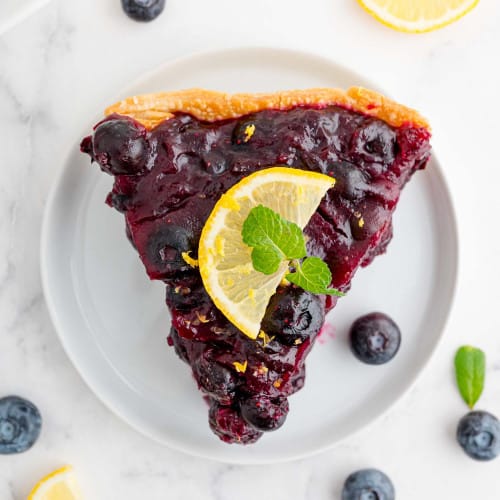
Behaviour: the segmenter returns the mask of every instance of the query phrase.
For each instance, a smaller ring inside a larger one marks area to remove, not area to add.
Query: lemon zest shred
[[[270,337],[267,333],[262,330],[261,330],[258,335],[258,338],[261,338],[263,342],[262,343],[263,347],[265,347],[271,342],[274,340],[275,336]]]
[[[267,374],[269,370],[267,366],[263,364],[259,366],[258,370],[257,370],[259,374]]]
[[[244,363],[234,362],[232,363],[235,368],[237,372],[241,373],[245,373],[247,369],[248,365],[248,361],[246,360],[245,359]]]
[[[195,313],[198,319],[201,323],[207,323],[211,320],[207,319],[206,315],[202,314],[201,314],[197,311],[195,311]]]
[[[195,268],[199,267],[199,263],[197,259],[192,258],[189,254],[193,252],[189,251],[187,252],[182,252],[182,254],[181,254],[183,259],[187,264],[193,268]]]
[[[244,140],[244,143],[247,143],[251,138],[254,135],[256,128],[255,124],[249,124],[251,125],[247,125],[244,131],[245,136]]]

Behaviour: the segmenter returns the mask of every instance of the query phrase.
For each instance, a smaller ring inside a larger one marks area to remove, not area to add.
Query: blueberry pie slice
[[[274,282],[275,289],[265,304],[261,324],[255,334],[237,327],[238,315],[230,319],[205,283],[208,277],[199,270],[200,237],[219,200],[227,192],[260,172],[271,168],[327,176],[334,180],[302,226],[307,242],[307,253],[325,260],[332,274],[331,286],[346,293],[356,270],[384,252],[392,236],[392,215],[404,185],[416,170],[424,168],[430,156],[430,130],[427,121],[418,113],[364,88],[336,89],[313,89],[260,94],[227,94],[199,89],[135,96],[107,108],[106,118],[95,126],[93,134],[82,141],[81,149],[107,173],[114,176],[114,186],[106,202],[125,215],[127,237],[137,250],[149,277],[166,284],[166,303],[173,317],[168,342],[182,359],[191,366],[195,380],[209,403],[209,426],[225,443],[254,443],[266,431],[276,430],[284,423],[288,410],[288,397],[304,386],[305,359],[324,323],[325,314],[336,305],[337,297],[313,294],[285,281]],[[301,205],[302,182],[296,184],[297,196],[289,199]],[[214,252],[223,252],[214,239]],[[246,287],[244,277],[235,284]],[[252,308],[250,301],[243,312]],[[276,203],[283,199],[275,194]]]

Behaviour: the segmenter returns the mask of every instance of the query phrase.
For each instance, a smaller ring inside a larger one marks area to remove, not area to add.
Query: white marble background
[[[133,23],[123,15],[118,0],[55,0],[0,38],[0,396],[16,392],[37,402],[46,420],[40,442],[27,454],[0,458],[0,500],[24,499],[38,477],[65,463],[74,463],[87,499],[260,500],[338,500],[343,480],[354,469],[371,465],[383,469],[395,480],[399,500],[448,499],[498,500],[500,496],[500,460],[482,465],[465,457],[454,442],[456,422],[466,410],[453,384],[452,359],[456,347],[466,342],[481,346],[488,355],[487,387],[479,406],[500,415],[499,215],[500,157],[500,4],[494,0],[482,0],[478,8],[460,22],[434,33],[418,36],[396,33],[375,22],[352,0],[170,0],[162,17],[150,26]],[[443,343],[418,383],[389,414],[364,431],[329,452],[304,461],[260,467],[224,465],[186,456],[157,445],[130,429],[100,403],[76,373],[62,349],[49,318],[41,291],[38,256],[41,218],[47,194],[68,147],[74,143],[76,134],[127,82],[168,59],[202,49],[247,45],[287,47],[314,50],[369,76],[402,101],[418,107],[434,124],[434,147],[438,151],[455,198],[461,239],[461,262],[458,295]]]

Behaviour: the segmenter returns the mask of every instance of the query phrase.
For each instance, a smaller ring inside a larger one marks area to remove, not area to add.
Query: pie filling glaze
[[[107,117],[94,128],[94,134],[82,140],[82,150],[116,179],[106,202],[125,215],[127,237],[137,250],[150,278],[163,281],[166,286],[166,303],[172,315],[172,325],[168,340],[182,360],[190,365],[195,379],[208,402],[210,427],[224,442],[245,444],[255,442],[263,433],[281,427],[288,411],[288,396],[304,387],[305,359],[322,327],[325,314],[337,303],[335,298],[314,296],[292,286],[281,286],[270,303],[262,325],[266,334],[255,340],[246,337],[219,312],[206,292],[198,270],[186,255],[196,260],[200,232],[219,197],[242,178],[257,170],[278,165],[324,173],[336,178],[336,184],[328,193],[306,227],[308,254],[324,258],[333,273],[332,286],[347,292],[354,272],[384,252],[392,236],[392,216],[402,188],[416,170],[424,168],[430,156],[430,133],[426,121],[415,112],[364,89],[351,89],[346,92],[328,88],[311,91],[235,96],[197,90],[132,98],[109,108]]]

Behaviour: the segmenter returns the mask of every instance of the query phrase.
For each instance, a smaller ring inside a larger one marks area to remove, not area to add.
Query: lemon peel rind
[[[43,490],[48,486],[46,485],[52,481],[55,477],[69,475],[71,479],[74,470],[73,466],[69,465],[65,465],[45,476],[36,484],[30,493],[27,500],[37,500],[37,496],[44,492]]]
[[[471,0],[470,4],[461,9],[450,9],[451,13],[443,20],[435,24],[430,21],[408,22],[402,20],[388,13],[384,10],[379,8],[372,0],[356,0],[363,10],[369,14],[382,24],[389,28],[400,32],[412,34],[425,34],[439,29],[449,25],[457,21],[473,10],[479,4],[479,0]],[[422,27],[418,27],[422,22],[428,24],[428,26]]]

